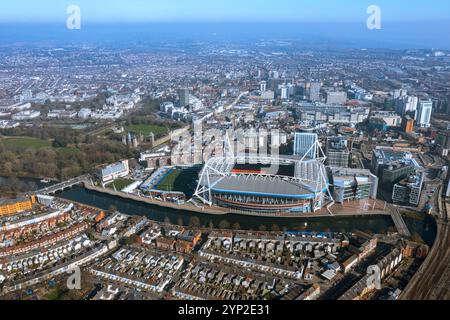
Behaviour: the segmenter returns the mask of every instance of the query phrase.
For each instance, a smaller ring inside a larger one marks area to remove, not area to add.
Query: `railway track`
[[[449,206],[444,199],[440,203],[440,216],[438,222],[438,231],[435,243],[427,258],[405,290],[402,296],[402,300],[445,300],[450,299],[450,229],[448,212]]]

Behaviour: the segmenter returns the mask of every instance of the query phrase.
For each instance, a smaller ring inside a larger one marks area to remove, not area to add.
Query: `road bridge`
[[[89,180],[87,176],[81,176],[53,185],[39,190],[35,192],[36,194],[47,195],[53,195],[57,193],[58,192],[63,191],[67,189],[69,189],[77,185],[79,185],[86,181],[90,181]]]

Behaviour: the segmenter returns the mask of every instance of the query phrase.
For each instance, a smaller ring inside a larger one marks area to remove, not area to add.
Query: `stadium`
[[[227,208],[234,212],[242,212],[265,213],[269,214],[286,212],[295,213],[308,213],[320,210],[326,205],[333,202],[332,196],[329,192],[326,170],[321,158],[306,159],[305,157],[295,156],[263,157],[246,155],[245,157],[219,157],[210,159],[205,165],[200,173],[199,181],[194,197],[195,201],[200,201],[205,205]]]

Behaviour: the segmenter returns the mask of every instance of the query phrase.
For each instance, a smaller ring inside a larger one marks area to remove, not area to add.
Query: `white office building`
[[[341,105],[346,103],[347,101],[347,93],[345,92],[339,92],[329,91],[331,92],[327,92],[327,104],[334,104]]]
[[[431,118],[432,114],[433,102],[430,100],[420,100],[418,108],[416,114],[416,121],[417,125],[423,128],[429,128],[431,125]]]
[[[396,102],[396,112],[402,116],[403,116],[407,113],[411,112],[415,112],[417,111],[418,103],[418,97],[414,96],[404,96],[399,98]]]
[[[319,82],[313,82],[310,84],[309,95],[309,100],[313,102],[317,102],[320,101],[320,97],[321,83]]]
[[[286,85],[282,85],[280,88],[281,94],[281,99],[283,100],[287,100],[288,98],[288,87]]]
[[[13,115],[11,118],[12,118],[12,120],[20,121],[23,120],[32,120],[37,118],[41,115],[40,111],[30,110],[25,110],[27,111],[22,111]]]
[[[267,90],[267,83],[266,81],[262,81],[260,85],[260,91],[262,92],[266,92]]]
[[[92,110],[88,108],[82,108],[78,113],[78,117],[84,119],[86,119],[90,117],[92,113]]]
[[[103,184],[116,180],[116,179],[126,177],[130,173],[128,160],[124,160],[124,161],[119,162],[105,167],[97,170],[96,174]]]

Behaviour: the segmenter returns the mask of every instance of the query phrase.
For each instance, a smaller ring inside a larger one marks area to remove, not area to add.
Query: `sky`
[[[69,5],[78,5],[81,10],[81,15],[83,23],[124,23],[147,22],[365,22],[368,16],[366,12],[369,5],[376,5],[380,6],[383,21],[405,22],[424,21],[450,20],[450,1],[445,0],[298,0],[0,0],[0,23],[64,23],[67,18],[66,10]]]

